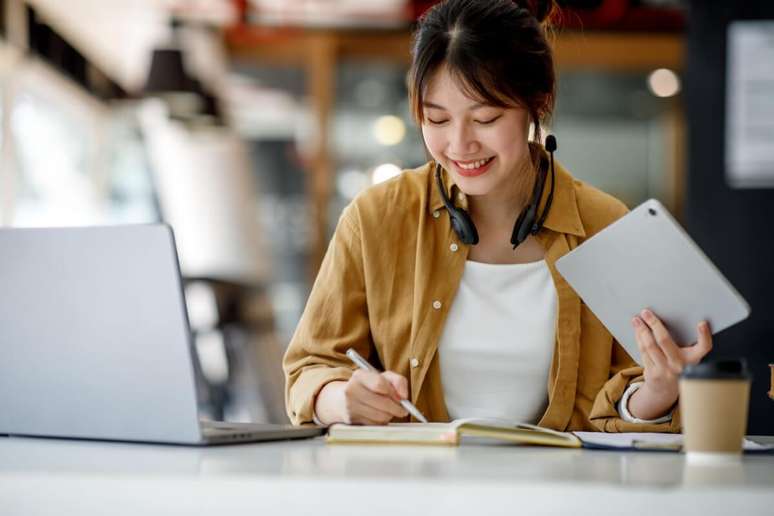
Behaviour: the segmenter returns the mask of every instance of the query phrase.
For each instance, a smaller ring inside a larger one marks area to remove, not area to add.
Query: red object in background
[[[232,0],[237,10],[238,15],[237,18],[239,24],[243,24],[247,22],[248,0]]]
[[[411,20],[414,21],[418,19],[421,15],[438,2],[438,0],[413,0],[410,2],[411,8]]]
[[[641,6],[630,0],[600,0],[596,2],[564,0],[558,0],[559,7],[558,14],[555,10],[552,22],[556,25],[563,28],[582,30],[586,29],[677,32],[684,30],[685,26],[685,14],[683,10],[675,8],[664,8]],[[440,0],[411,0],[410,5],[411,21],[415,20]]]

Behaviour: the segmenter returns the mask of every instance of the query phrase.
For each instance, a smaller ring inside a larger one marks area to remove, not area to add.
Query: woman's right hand
[[[327,424],[339,422],[349,424],[384,425],[396,418],[403,418],[409,415],[400,404],[400,399],[408,399],[408,381],[402,376],[390,371],[380,373],[357,369],[348,381],[336,381],[326,384],[318,394],[315,404],[315,413],[320,422]]]

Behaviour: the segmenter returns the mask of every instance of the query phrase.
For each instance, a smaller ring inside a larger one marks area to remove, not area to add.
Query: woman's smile
[[[466,161],[459,161],[451,160],[455,167],[455,171],[460,175],[467,177],[475,177],[483,174],[489,170],[496,157],[492,156],[493,157],[485,158],[480,160]]]

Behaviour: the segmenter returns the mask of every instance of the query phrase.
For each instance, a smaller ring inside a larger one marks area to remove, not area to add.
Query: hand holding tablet
[[[697,343],[697,323],[707,320],[711,333],[715,334],[750,316],[750,307],[742,297],[658,201],[648,200],[555,262],[556,268],[575,290],[590,309],[637,362],[643,364],[633,324],[635,316],[642,320],[642,309],[649,309],[664,326],[675,343],[682,348]],[[681,355],[692,356],[690,350],[679,350]],[[697,349],[694,353],[703,356],[707,352]]]

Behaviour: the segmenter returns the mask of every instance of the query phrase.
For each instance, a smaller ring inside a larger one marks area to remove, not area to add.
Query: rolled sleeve
[[[302,316],[283,359],[283,368],[285,375],[285,391],[286,409],[291,422],[296,425],[313,422],[316,396],[327,383],[338,380],[348,380],[353,372],[353,366],[345,354],[348,348],[354,348],[367,359],[372,353],[373,345],[371,341],[363,272],[363,266],[356,210],[351,204],[343,213],[329,245]]]
[[[656,424],[669,422],[672,418],[672,412],[659,418],[647,420],[635,417],[628,411],[628,403],[630,398],[645,382],[638,382],[636,383],[631,383],[627,388],[618,404],[618,411],[622,418],[624,420],[631,423],[650,424]]]

